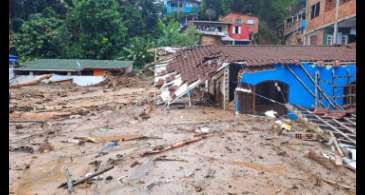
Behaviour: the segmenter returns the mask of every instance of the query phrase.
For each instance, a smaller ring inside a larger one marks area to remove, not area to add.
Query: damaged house
[[[228,110],[238,113],[246,113],[259,114],[272,109],[281,114],[288,113],[284,104],[287,103],[309,109],[320,108],[326,108],[330,110],[344,110],[350,108],[354,109],[356,102],[356,49],[344,47],[292,46],[252,46],[248,47],[236,46],[220,46],[203,46],[181,50],[176,53],[174,58],[167,63],[164,67],[156,69],[155,84],[161,90],[160,96],[161,102],[169,106],[188,94],[192,94],[192,99],[214,104]]]

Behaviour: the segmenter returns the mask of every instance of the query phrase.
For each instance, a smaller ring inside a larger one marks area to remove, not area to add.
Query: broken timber
[[[115,166],[111,165],[107,167],[92,174],[86,177],[72,182],[72,186],[75,186],[79,184],[83,183],[96,176],[103,174],[103,173],[108,171],[114,168],[114,167]],[[68,185],[67,182],[62,183],[59,187],[58,185],[58,188],[66,187]]]
[[[327,121],[321,117],[315,114],[314,114],[308,110],[304,108],[298,106],[301,110],[306,112],[309,115],[315,118],[319,121],[323,123],[329,128],[336,133],[341,135],[347,139],[347,141],[348,141],[353,144],[356,145],[356,140],[353,139],[348,135],[343,132],[338,128],[331,124]]]
[[[202,134],[195,137],[185,140],[176,143],[168,146],[162,146],[162,148],[158,150],[152,151],[147,151],[140,153],[140,156],[143,157],[145,156],[158,154],[164,152],[181,147],[185,145],[200,141],[201,140],[207,138],[207,136],[206,134]]]
[[[19,88],[25,86],[37,85],[38,84],[43,80],[48,79],[53,75],[50,74],[46,74],[48,75],[43,75],[31,81],[26,82],[12,85],[8,88]]]

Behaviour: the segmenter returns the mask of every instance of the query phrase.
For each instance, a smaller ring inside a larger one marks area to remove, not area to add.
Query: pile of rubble
[[[119,85],[108,87],[108,83],[85,87],[75,86],[72,82],[48,83],[40,83],[10,89],[9,154],[9,184],[10,194],[87,194],[91,193],[106,194],[192,194],[200,193],[213,194],[272,194],[276,193],[293,194],[347,194],[355,190],[356,175],[350,170],[339,164],[337,159],[330,156],[333,151],[319,142],[323,139],[321,132],[309,127],[305,123],[289,121],[283,119],[227,113],[219,109],[201,106],[193,106],[186,109],[161,109],[154,104],[158,90],[148,86],[148,82],[135,77],[121,78]],[[124,78],[135,83],[128,87],[121,86]],[[343,148],[344,157],[347,155],[344,146],[339,146]],[[301,138],[294,135],[302,133]],[[105,80],[113,81],[112,77]],[[338,155],[336,147],[334,153]]]

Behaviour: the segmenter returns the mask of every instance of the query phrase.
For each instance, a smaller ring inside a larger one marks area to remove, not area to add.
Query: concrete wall
[[[303,45],[304,38],[303,34],[299,33],[293,33],[289,35],[285,38],[285,44],[288,45]]]
[[[318,30],[316,31],[315,31],[307,35],[307,39],[304,41],[306,41],[306,45],[319,46],[323,44],[324,40],[324,30]],[[315,37],[317,38],[314,38]]]
[[[276,64],[273,69],[263,70],[264,71],[250,72],[242,73],[242,77],[241,82],[243,84],[247,83],[251,85],[256,85],[264,81],[273,80],[281,81],[289,86],[288,93],[288,101],[290,104],[299,105],[308,108],[314,108],[315,104],[315,99],[302,85],[288,70],[285,66],[281,64]],[[327,67],[317,66],[307,63],[302,64],[306,70],[314,77],[316,71],[319,71],[320,75],[320,87],[330,98],[333,102],[332,74],[332,70],[335,70],[335,75],[339,76],[342,75],[342,76],[346,75],[347,70],[352,77],[348,80],[345,78],[339,78],[335,79],[336,86],[345,86],[347,83],[356,82],[356,66],[355,64],[340,66],[329,66]],[[313,83],[308,79],[303,71],[299,66],[295,65],[289,65],[292,69],[301,79],[308,87],[314,94],[315,88]],[[344,94],[344,88],[336,88],[336,97]],[[336,98],[336,104],[343,105],[345,99],[341,98]],[[330,106],[326,99],[322,99],[322,102],[325,107]]]

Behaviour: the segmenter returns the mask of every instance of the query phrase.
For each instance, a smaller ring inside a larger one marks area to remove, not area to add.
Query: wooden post
[[[253,98],[252,103],[253,105],[252,104],[253,114],[256,114],[256,90],[255,86],[253,86],[252,95],[253,93]]]

